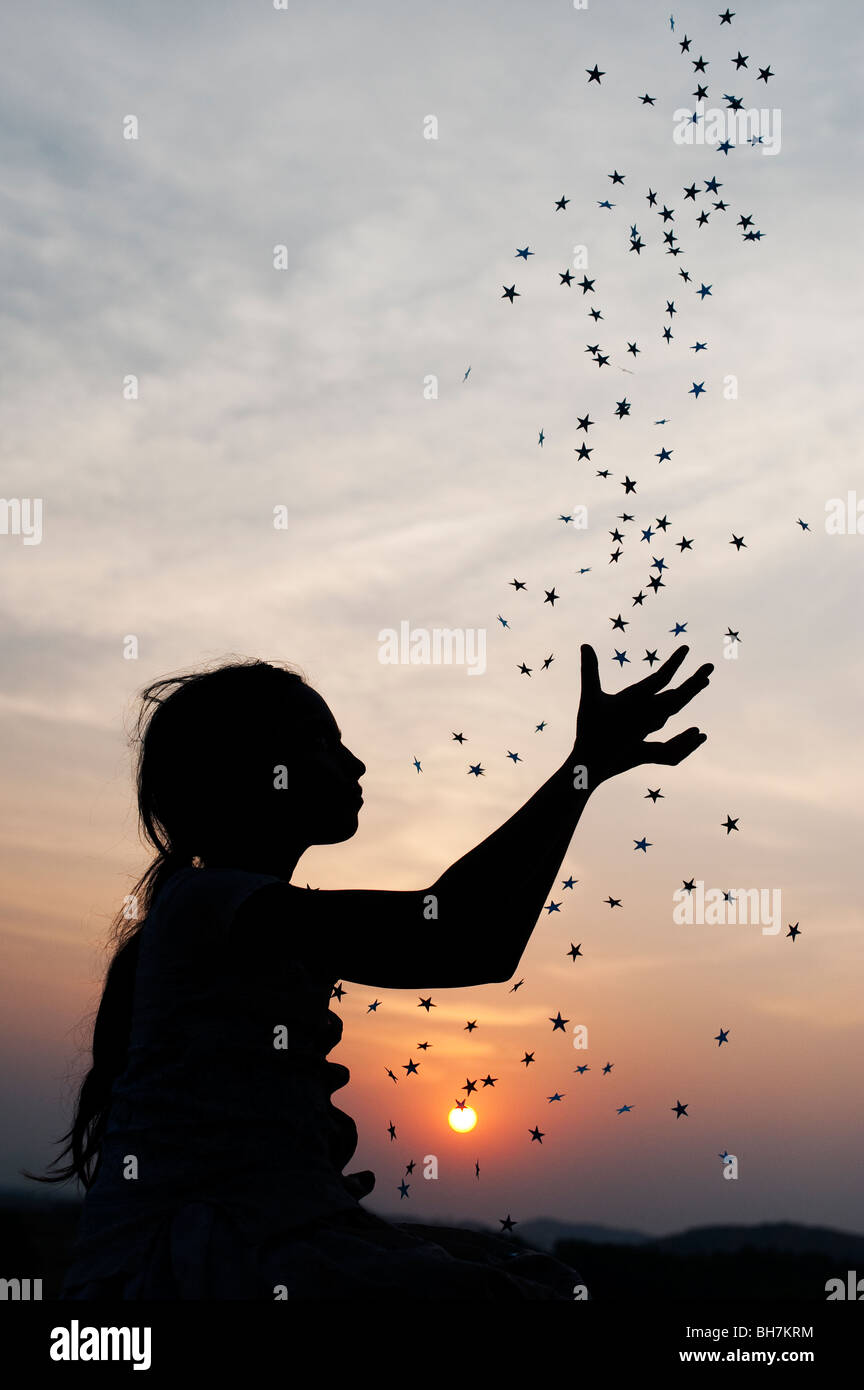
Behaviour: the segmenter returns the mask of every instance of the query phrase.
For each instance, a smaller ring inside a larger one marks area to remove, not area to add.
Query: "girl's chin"
[[[359,805],[347,809],[345,816],[338,825],[332,824],[323,828],[311,843],[322,844],[335,844],[351,837],[357,831],[361,807]]]

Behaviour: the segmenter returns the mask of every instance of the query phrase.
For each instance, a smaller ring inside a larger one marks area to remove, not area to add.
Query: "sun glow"
[[[469,1106],[463,1108],[455,1107],[450,1112],[448,1118],[449,1125],[455,1131],[461,1133],[471,1132],[477,1123],[477,1115],[474,1109]]]

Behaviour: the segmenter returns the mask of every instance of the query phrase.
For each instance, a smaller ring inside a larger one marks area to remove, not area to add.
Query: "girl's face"
[[[286,758],[287,786],[281,794],[287,797],[292,825],[308,844],[336,843],[351,837],[356,832],[362,797],[359,779],[366,771],[366,765],[342,744],[341,732],[326,702],[312,689],[305,687],[294,695],[291,710],[292,733],[290,749]]]

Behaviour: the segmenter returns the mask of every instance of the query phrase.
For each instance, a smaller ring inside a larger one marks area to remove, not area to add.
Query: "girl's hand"
[[[582,645],[581,650],[582,689],[577,721],[577,733],[574,755],[587,767],[590,784],[594,785],[619,773],[643,764],[677,765],[707,739],[695,726],[664,742],[645,742],[646,735],[662,728],[670,717],[685,707],[698,692],[708,685],[713,664],[704,664],[675,690],[663,690],[688,655],[689,647],[682,646],[652,674],[614,694],[601,690],[597,656],[592,646]]]

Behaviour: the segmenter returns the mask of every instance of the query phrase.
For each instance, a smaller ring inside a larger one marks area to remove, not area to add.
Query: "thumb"
[[[596,653],[590,645],[584,644],[581,647],[581,681],[583,698],[587,695],[591,697],[600,693],[599,665]]]

